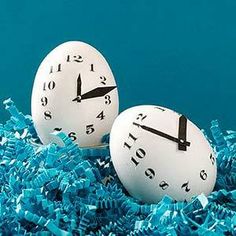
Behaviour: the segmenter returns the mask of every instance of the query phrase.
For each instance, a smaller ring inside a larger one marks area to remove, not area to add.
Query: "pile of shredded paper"
[[[25,116],[17,110],[10,98],[4,102],[5,107],[11,113],[11,118],[4,124],[0,124],[0,235],[96,235],[221,235],[236,235],[236,132],[230,131],[223,135],[217,121],[212,121],[211,127],[212,141],[208,138],[216,153],[218,169],[216,185],[214,191],[207,197],[202,194],[193,198],[191,202],[176,202],[167,195],[157,204],[145,204],[131,197],[122,186],[114,170],[109,153],[109,135],[103,137],[104,146],[100,148],[81,148],[70,140],[63,132],[54,133],[65,145],[61,147],[55,144],[41,145],[36,133],[30,116]]]

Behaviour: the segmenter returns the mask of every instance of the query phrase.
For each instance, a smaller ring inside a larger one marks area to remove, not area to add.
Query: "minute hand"
[[[186,146],[190,146],[190,142],[186,141],[181,141],[181,140],[177,138],[162,132],[158,130],[156,130],[150,127],[143,125],[137,125],[140,127],[145,130],[157,135],[165,138],[175,142],[179,144],[185,145]]]
[[[106,87],[98,87],[82,95],[81,96],[81,100],[87,99],[91,98],[102,97],[117,87],[115,86],[108,86]]]

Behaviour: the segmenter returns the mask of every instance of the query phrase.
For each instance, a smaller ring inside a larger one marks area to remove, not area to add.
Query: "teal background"
[[[96,47],[107,59],[114,73],[119,87],[120,101],[120,110],[139,104],[156,104],[169,107],[187,115],[193,121],[203,128],[208,128],[212,119],[218,118],[223,126],[230,129],[236,129],[236,109],[235,105],[236,89],[236,0],[193,0],[187,1],[161,0],[132,1],[124,0],[114,1],[108,0],[92,1],[70,0],[64,1],[60,0],[20,1],[0,0],[0,102],[11,96],[19,109],[25,113],[30,114],[31,91],[35,74],[42,59],[57,45],[70,40],[79,40],[84,41]],[[9,117],[2,104],[0,108],[0,122],[5,121]]]

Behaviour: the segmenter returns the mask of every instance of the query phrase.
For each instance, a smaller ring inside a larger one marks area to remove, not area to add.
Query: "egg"
[[[105,134],[109,133],[112,125],[119,111],[119,103],[118,92],[115,79],[108,63],[101,53],[89,44],[78,41],[69,41],[58,46],[49,53],[42,61],[37,71],[34,82],[32,93],[31,106],[32,118],[34,122],[35,128],[42,143],[47,144],[52,142],[59,143],[55,136],[51,135],[55,131],[61,131],[66,133],[71,139],[82,147],[90,147],[102,145],[101,139]]]
[[[217,168],[215,155],[211,146],[201,130],[185,116],[167,108],[153,105],[140,105],[128,109],[122,112],[115,120],[110,134],[110,148],[112,163],[120,180],[131,196],[146,203],[157,203],[162,199],[164,195],[168,195],[178,201],[190,201],[193,197],[203,193],[208,196],[213,189],[216,181]]]

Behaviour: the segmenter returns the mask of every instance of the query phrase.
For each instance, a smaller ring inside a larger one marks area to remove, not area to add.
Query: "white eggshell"
[[[164,195],[167,194],[176,200],[182,201],[185,200],[189,201],[194,196],[203,193],[207,195],[211,193],[215,185],[217,168],[216,167],[216,162],[212,148],[203,134],[200,129],[189,120],[187,120],[187,140],[190,144],[185,151],[179,149],[177,143],[168,139],[148,131],[134,124],[134,122],[147,127],[160,131],[173,137],[178,137],[179,127],[179,119],[181,115],[167,108],[150,105],[143,105],[130,108],[121,113],[116,119],[112,127],[110,135],[110,151],[113,164],[119,178],[130,195],[146,203],[156,203],[161,200]]]
[[[50,52],[41,63],[36,74],[32,94],[32,100],[31,104],[32,116],[36,130],[43,144],[54,142],[58,143],[58,141],[51,133],[55,130],[60,130],[66,133],[76,142],[82,147],[87,146],[92,146],[101,145],[101,139],[103,135],[109,133],[114,120],[118,114],[119,107],[118,96],[115,79],[107,62],[103,56],[93,47],[85,43],[77,41],[70,41],[60,45]],[[81,102],[73,101],[78,96],[78,80],[79,76],[81,81],[81,95],[100,87],[116,87],[103,96],[81,100]]]

